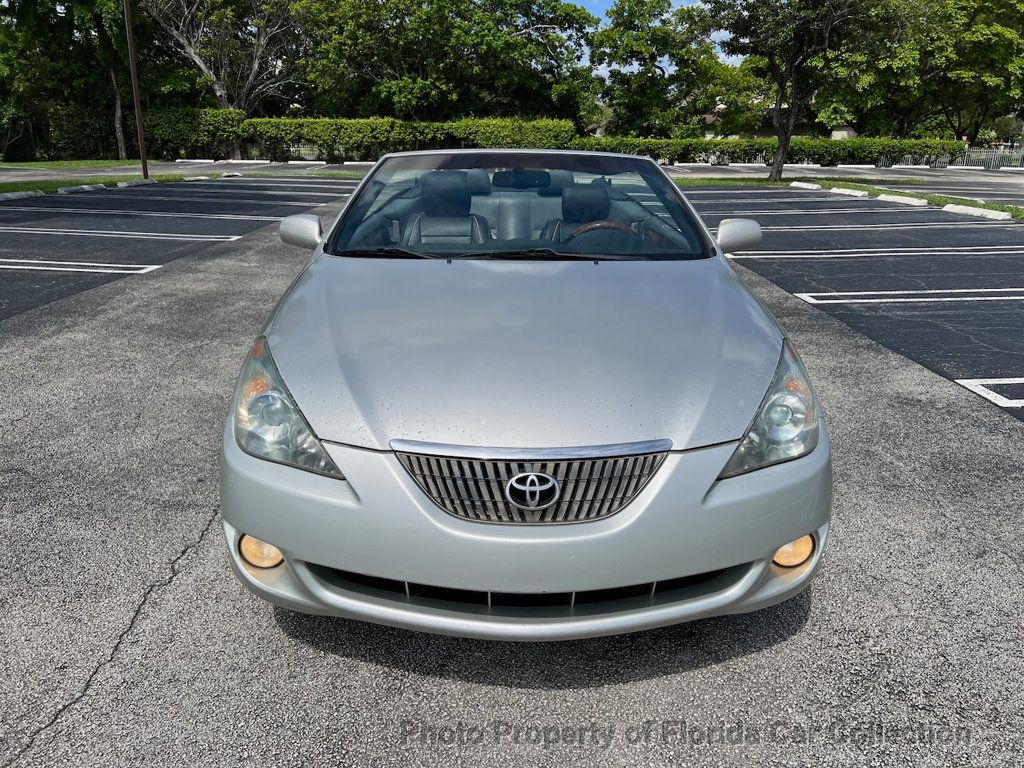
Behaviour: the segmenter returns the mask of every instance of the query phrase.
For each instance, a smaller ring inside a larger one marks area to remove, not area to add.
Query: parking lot
[[[0,701],[0,766],[67,764],[140,765],[539,765],[1019,766],[1024,748],[1024,592],[1022,585],[1021,447],[1024,362],[1024,224],[991,221],[804,189],[706,186],[684,189],[711,227],[725,216],[751,216],[765,227],[764,248],[734,259],[753,291],[782,322],[807,363],[826,412],[835,455],[835,511],[824,569],[809,591],[774,608],[626,636],[559,644],[518,645],[446,638],[275,610],[245,592],[229,572],[218,517],[218,457],[225,410],[242,358],[268,313],[305,261],[304,252],[279,245],[274,222],[290,212],[335,213],[355,181],[308,176],[234,178],[0,202],[0,539],[8,549],[0,569],[0,627],[5,685]]]
[[[992,220],[944,212],[939,209],[903,206],[867,198],[851,198],[823,191],[776,188],[757,189],[688,187],[687,194],[711,227],[727,216],[748,216],[760,221],[765,231],[764,245],[755,252],[737,255],[737,261],[854,329],[947,378],[958,382],[1015,416],[1024,420],[1024,222]]]
[[[0,318],[115,280],[127,274],[147,274],[180,257],[203,253],[211,244],[236,242],[248,233],[275,223],[283,216],[311,210],[345,198],[358,181],[345,179],[289,177],[234,177],[213,180],[48,196],[0,204]]]

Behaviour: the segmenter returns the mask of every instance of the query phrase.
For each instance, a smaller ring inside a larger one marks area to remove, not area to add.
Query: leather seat
[[[466,171],[444,170],[432,172],[421,179],[421,197],[423,213],[414,215],[407,224],[403,243],[407,245],[450,244],[478,244],[490,239],[489,224],[484,217],[471,214],[472,195]]]
[[[603,184],[571,184],[564,187],[562,191],[562,218],[552,219],[545,224],[540,237],[558,242],[566,242],[575,230],[587,223],[609,219],[611,203],[607,186]]]

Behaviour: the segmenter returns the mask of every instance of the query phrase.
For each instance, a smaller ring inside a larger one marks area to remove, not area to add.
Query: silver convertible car
[[[793,347],[773,319],[745,288],[723,254],[755,247],[761,228],[750,220],[725,219],[713,238],[670,178],[651,159],[581,152],[465,150],[387,155],[370,171],[326,235],[316,215],[290,216],[281,223],[281,239],[314,252],[272,314],[245,360],[227,421],[223,444],[222,509],[229,556],[239,580],[259,596],[284,608],[445,634],[505,640],[559,640],[635,631],[704,617],[756,610],[790,598],[808,585],[820,563],[831,515],[830,444],[813,389]]]

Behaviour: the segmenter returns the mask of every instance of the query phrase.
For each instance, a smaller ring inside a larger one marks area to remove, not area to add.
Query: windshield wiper
[[[384,246],[361,249],[346,249],[330,252],[330,255],[349,257],[364,257],[368,258],[379,257],[406,258],[439,259],[444,259],[449,257],[412,250],[396,246]]]
[[[631,254],[587,254],[575,252],[564,252],[549,248],[529,248],[525,249],[485,251],[462,253],[448,257],[451,258],[465,259],[478,258],[503,259],[531,259],[544,258],[594,261],[607,260],[620,261],[633,260],[645,260],[643,256]]]

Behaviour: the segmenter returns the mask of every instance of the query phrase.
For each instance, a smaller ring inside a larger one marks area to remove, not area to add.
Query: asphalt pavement
[[[157,267],[138,274],[1,269],[0,539],[8,549],[0,567],[5,687],[0,696],[0,765],[366,765],[1019,766],[1024,748],[1024,592],[1022,585],[1021,459],[1024,430],[1013,407],[1002,407],[954,380],[1023,376],[1021,301],[825,303],[864,290],[874,298],[1021,286],[1022,227],[793,189],[687,189],[711,225],[726,215],[752,215],[766,226],[765,248],[734,260],[745,280],[783,324],[810,369],[829,422],[835,461],[835,515],[823,572],[804,595],[765,611],[625,636],[559,644],[505,644],[439,637],[271,609],[243,589],[229,572],[218,516],[218,452],[226,407],[242,358],[268,312],[305,262],[305,252],[279,244],[270,219],[306,209],[331,217],[351,184],[301,190],[293,180],[222,180],[202,186],[180,185],[45,198],[0,207],[0,259]],[[11,230],[62,229],[61,235]]]
[[[213,244],[237,242],[258,229],[277,224],[283,216],[319,209],[347,198],[358,181],[345,179],[288,177],[276,178],[243,177],[56,195],[0,203],[0,318],[12,316],[42,304],[134,274],[151,274],[179,257],[205,253]]]
[[[811,305],[843,321],[848,326],[969,389],[1020,420],[1024,415],[1024,222],[994,220],[946,212],[934,207],[908,207],[866,198],[851,198],[823,191],[776,188],[745,190],[737,188],[688,188],[687,194],[710,226],[728,216],[748,216],[761,221],[765,237],[761,248],[736,256],[736,260]]]

